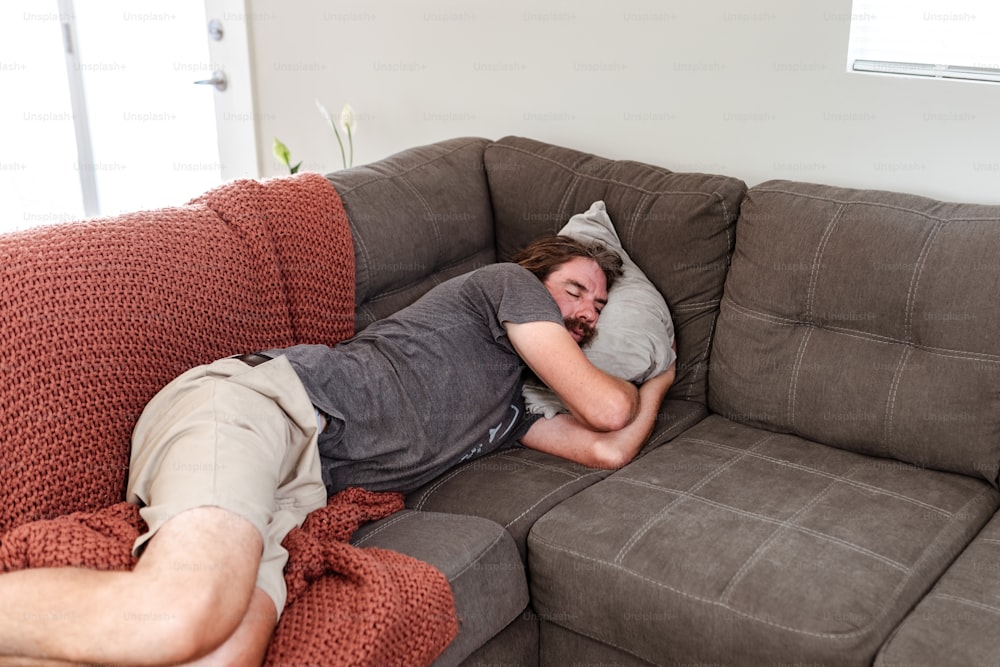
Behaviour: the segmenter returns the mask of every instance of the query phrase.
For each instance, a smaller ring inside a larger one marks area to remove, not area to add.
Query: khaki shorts
[[[322,481],[317,442],[317,415],[297,375],[283,356],[253,367],[235,359],[224,359],[190,370],[169,383],[147,406],[134,429],[127,500],[142,507],[140,511],[150,530],[136,540],[133,550],[136,554],[167,520],[187,510],[207,506],[222,507],[250,521],[260,532],[264,544],[256,585],[271,597],[280,617],[287,595],[283,572],[289,554],[280,544],[288,532],[302,523],[308,513],[327,504],[327,493]]]

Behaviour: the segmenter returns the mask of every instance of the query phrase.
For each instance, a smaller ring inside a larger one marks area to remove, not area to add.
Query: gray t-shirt
[[[515,444],[537,417],[526,415],[521,391],[526,367],[507,339],[503,322],[563,321],[558,306],[542,283],[531,273],[516,264],[505,263],[486,266],[440,284],[411,305],[385,319],[374,322],[356,336],[335,346],[305,345],[264,352],[270,357],[285,355],[299,375],[313,404],[332,418],[318,441],[324,480],[331,495],[349,486],[360,486],[376,491],[411,491],[460,463]]]

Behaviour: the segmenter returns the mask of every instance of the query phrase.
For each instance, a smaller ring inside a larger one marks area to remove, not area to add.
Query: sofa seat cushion
[[[406,496],[407,507],[419,510],[475,515],[487,518],[505,527],[514,538],[522,557],[526,560],[528,532],[536,520],[565,499],[608,476],[611,471],[591,468],[540,452],[519,447],[514,449],[498,452],[457,467],[429,484]],[[662,406],[657,425],[644,451],[649,451],[679,434],[705,417],[707,413],[702,403],[680,400],[666,400]]]
[[[377,547],[402,553],[431,564],[443,573],[451,586],[459,622],[459,634],[433,664],[437,667],[458,664],[522,614],[528,604],[528,592],[525,571],[512,537],[497,523],[478,517],[404,510],[384,519],[364,526],[353,535],[351,543],[360,547]]]
[[[553,619],[569,630],[616,646],[652,663],[697,662],[736,664],[813,663],[847,665],[869,664],[886,637],[995,511],[1000,495],[984,481],[839,450],[792,435],[767,432],[713,415],[678,437],[553,509],[535,524],[528,541],[533,604],[542,618]]]
[[[996,629],[1000,619],[1000,515],[993,518],[894,633],[881,651],[875,664],[880,666],[905,665],[916,667],[937,667],[941,665],[996,665],[999,650]]]

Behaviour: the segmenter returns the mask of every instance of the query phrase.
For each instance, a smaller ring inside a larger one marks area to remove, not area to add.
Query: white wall
[[[359,115],[355,164],[372,161],[407,147],[455,136],[527,136],[611,157],[645,161],[679,171],[706,171],[738,176],[751,185],[774,177],[905,191],[945,199],[1000,204],[1000,85],[908,79],[845,73],[851,0],[721,0],[703,2],[651,0],[550,2],[473,0],[330,2],[326,0],[247,0],[251,33],[262,175],[278,175],[284,169],[271,156],[271,138],[279,136],[308,169],[322,172],[340,167],[339,149],[312,101],[319,97],[335,115],[347,100]]]

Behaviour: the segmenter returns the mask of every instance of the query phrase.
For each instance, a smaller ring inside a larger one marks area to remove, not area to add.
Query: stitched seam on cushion
[[[517,459],[520,463],[538,468],[539,469],[555,472],[579,479],[583,477],[591,476],[593,474],[600,474],[593,472],[577,472],[572,470],[568,470],[561,466],[550,463],[521,459]],[[507,453],[510,450],[506,450],[500,455]]]
[[[797,392],[797,383],[802,363],[807,345],[813,330],[811,327],[806,327],[798,348],[790,379],[787,407],[787,415],[786,419],[789,424],[794,424],[795,408],[795,403]]]
[[[768,193],[788,195],[794,197],[839,204],[847,204],[871,206],[913,214],[937,222],[997,222],[1000,218],[995,217],[979,218],[964,217],[954,218],[940,218],[919,210],[879,202],[864,200],[844,200],[816,195],[785,190],[778,188],[754,187],[755,193]]]
[[[615,557],[615,562],[622,562],[629,552],[648,531],[668,514],[674,506],[678,504],[684,499],[683,494],[669,503],[637,529],[623,545]],[[771,434],[762,438],[749,449],[741,452],[739,456],[733,458],[706,475],[691,488],[692,492],[699,489],[747,456],[751,450],[762,445],[775,436]]]
[[[702,363],[697,363],[692,365],[692,376],[691,381],[687,383],[687,391],[684,397],[688,400],[694,400],[693,394],[695,386],[701,379],[702,373],[702,369],[708,365],[703,362],[709,358],[712,341],[716,331],[718,319],[718,312],[713,315],[709,333],[705,340],[705,345],[701,355]]]
[[[472,567],[483,559],[488,552],[501,541],[501,539],[508,534],[504,531],[496,535],[495,539],[471,561],[459,571],[455,573],[453,577],[449,577],[449,581],[453,581],[457,579]]]
[[[498,148],[518,152],[549,163],[556,166],[578,178],[615,184],[627,189],[656,196],[666,195],[674,195],[695,196],[714,199],[718,201],[724,201],[724,197],[716,191],[710,193],[703,191],[688,191],[671,189],[661,190],[654,190],[638,187],[633,183],[625,182],[610,178],[577,171],[554,159],[534,153],[521,147],[504,144],[492,144]],[[628,160],[613,160],[593,155],[606,165],[617,164],[639,166],[661,175],[683,175],[675,172]]]
[[[374,528],[362,538],[358,540],[355,544],[360,545],[368,541],[376,535],[398,522],[406,520],[411,515],[407,513],[401,513],[389,518]]]
[[[597,642],[611,646],[647,664],[655,665],[644,658],[638,655],[630,648],[619,644],[611,639],[598,635],[567,622],[563,615],[558,615],[558,622],[548,619],[544,614],[537,614],[540,619],[563,629],[588,638]],[[605,664],[618,664],[616,663],[594,663],[598,665]]]
[[[729,299],[728,303],[730,307],[747,317],[783,326],[803,326],[826,331],[870,342],[889,343],[913,347],[914,349],[938,356],[990,363],[1000,363],[1000,355],[959,350],[921,345],[908,341],[882,335],[850,329],[820,325],[816,323],[793,319],[758,311],[738,304]]]
[[[712,310],[717,309],[721,302],[721,299],[715,299],[709,301],[678,304],[670,310],[675,313],[693,311]]]
[[[385,522],[359,540],[355,545],[360,545],[370,540],[370,538],[397,523],[413,517],[413,514],[407,513],[408,514],[398,515]],[[453,581],[463,574],[470,568],[477,563],[503,538],[506,533],[500,533],[495,538],[486,548],[480,551],[479,555],[454,575],[448,578],[449,581]]]
[[[828,223],[822,235],[813,258],[807,291],[806,306],[806,317],[810,322],[813,318],[813,305],[818,279],[822,256],[825,252],[826,247],[846,207],[842,205],[835,212]]]
[[[342,191],[337,191],[343,194],[357,190],[378,182],[408,175],[412,171],[419,169],[461,151],[465,150],[474,149],[483,154],[487,145],[481,145],[481,142],[470,142],[464,143],[445,152],[428,158],[424,161],[406,168],[402,171],[398,171],[390,173],[380,173],[376,176]]]
[[[434,231],[435,237],[435,247],[437,247],[439,256],[443,245],[441,242],[441,232],[431,206],[422,193],[405,175],[400,177],[400,181],[409,189],[421,204],[430,223]]]
[[[751,452],[751,457],[796,470],[836,480],[842,483],[871,492],[891,497],[940,514],[945,518],[952,518],[955,514],[946,509],[879,487],[853,479],[800,464],[779,459],[755,452]],[[740,452],[745,450],[712,441],[692,438],[685,438],[685,440],[713,446],[735,452]],[[920,470],[919,466],[910,466],[916,470]]]
[[[939,221],[933,228],[925,241],[916,261],[907,296],[907,301],[904,328],[904,334],[907,340],[913,342],[912,327],[913,311],[916,298],[916,294],[923,271],[926,264],[926,260],[931,248],[936,240],[939,232],[943,228],[943,223]]]
[[[977,608],[978,609],[1000,615],[1000,607],[995,606],[949,594],[939,593],[935,593],[928,597],[937,598],[950,601]]]
[[[671,427],[669,427],[659,434],[655,440],[648,441],[644,446],[645,448],[660,442],[667,442],[673,438],[672,433],[683,432],[688,428],[690,424],[697,423],[701,421],[705,418],[703,414],[693,413],[683,418]]]
[[[837,480],[831,480],[827,486],[807,503],[801,507],[787,519],[779,523],[768,537],[758,546],[750,557],[746,559],[739,569],[730,580],[720,595],[720,601],[728,604],[735,587],[740,583],[752,566],[756,564],[777,540],[779,536],[786,532],[787,527],[797,527],[796,520],[826,497],[837,484]]]
[[[883,431],[884,445],[886,449],[891,450],[891,446],[896,398],[903,371],[912,351],[912,347],[908,346],[904,346],[898,362],[895,369],[894,374],[890,388],[885,415],[885,422]]]
[[[441,280],[436,274],[456,267],[474,258],[483,251],[478,251],[458,259],[448,264],[433,268],[434,273],[426,274],[417,281],[421,282],[429,277],[439,281]],[[384,291],[366,299],[365,304],[376,303],[381,300],[403,293],[412,288],[417,283],[412,282]]]
[[[560,219],[564,220],[568,220],[571,216],[576,214],[567,213],[569,206],[569,200],[571,192],[575,190],[579,183],[580,179],[578,174],[576,174],[569,185],[565,189],[561,200],[558,209],[560,212]]]
[[[591,473],[566,482],[552,490],[548,493],[537,499],[536,502],[527,508],[519,515],[504,525],[505,528],[509,528],[526,516],[533,510],[540,505],[543,501],[556,493],[580,480],[590,476],[602,474],[596,471]]]
[[[734,507],[706,497],[697,495],[690,491],[678,490],[660,486],[650,485],[634,480],[628,480],[631,484],[678,495],[737,515],[758,520],[762,522],[792,529],[817,538],[823,541],[834,543],[847,549],[879,561],[888,566],[906,573],[910,573],[910,568],[903,564],[888,557],[856,544],[811,528],[790,523],[789,520],[783,520]]]
[[[645,214],[645,215],[638,213],[629,221],[626,227],[626,237],[629,242],[629,246],[631,246],[638,226],[638,222],[640,215],[644,217],[649,214],[647,209]],[[646,206],[651,196],[649,193],[643,193],[635,208],[636,211],[643,211]],[[625,239],[621,239],[623,246]]]
[[[357,266],[359,265],[363,268],[365,281],[367,283],[371,283],[370,254],[363,238],[359,232],[356,225],[349,219],[349,225],[356,250],[360,256],[360,262],[355,262],[356,265],[355,276],[357,276]],[[357,285],[357,292],[359,295],[364,293],[367,289],[367,285]]]
[[[439,478],[437,482],[421,495],[421,499],[414,507],[414,509],[421,510],[429,497],[439,488],[444,484],[455,477],[460,473],[460,469],[456,468],[449,473]]]
[[[421,510],[432,495],[444,484],[462,473],[474,463],[501,457],[508,453],[508,449],[500,452],[495,452],[469,463],[456,468],[441,477],[430,487],[420,495],[420,500],[411,509]],[[581,474],[568,470],[559,466],[526,460],[519,460],[520,463],[555,472],[572,477],[568,484],[593,475],[601,474],[601,471],[588,472]]]
[[[618,570],[637,579],[661,589],[667,590],[683,597],[710,605],[724,608],[734,614],[768,626],[807,636],[835,639],[851,637],[865,633],[860,629],[849,633],[822,633],[804,630],[780,624],[735,608],[724,603],[683,591],[627,568],[621,564],[586,555],[554,543],[542,538],[534,536],[534,542],[553,550],[557,551]]]
[[[985,496],[996,492],[992,487],[988,486],[982,489],[980,493],[970,498],[955,515],[963,516],[968,508]],[[926,559],[930,557],[931,550],[929,546],[938,540],[948,527],[944,525],[938,532],[937,536],[927,544],[929,548],[925,548],[911,569],[918,570]],[[898,585],[894,595],[892,597],[893,604],[898,599],[909,580],[908,578],[904,578]],[[939,577],[944,573],[938,573]]]
[[[584,554],[554,543],[534,533],[532,537],[534,543],[558,552],[567,554],[620,571],[663,590],[667,590],[682,597],[713,606],[721,607],[736,615],[767,626],[779,628],[799,635],[833,639],[846,639],[865,634],[865,628],[846,633],[822,633],[795,628],[771,621],[734,608],[726,604],[697,595],[685,592],[627,568],[620,564]],[[963,510],[984,495],[992,491],[991,487],[985,490],[967,502]],[[898,599],[903,587],[910,579],[904,578],[900,583],[892,600]],[[881,612],[882,616],[888,613],[889,607],[884,605]]]

